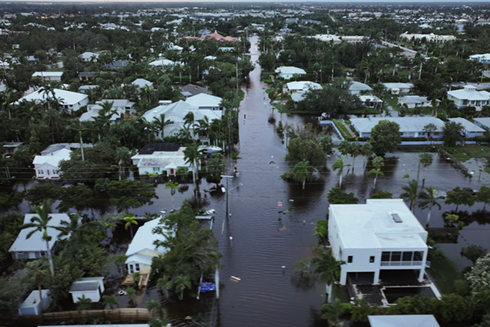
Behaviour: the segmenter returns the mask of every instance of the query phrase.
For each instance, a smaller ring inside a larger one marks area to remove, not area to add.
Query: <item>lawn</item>
[[[395,95],[388,94],[383,97],[383,101],[387,103],[394,109],[392,110],[398,111],[398,107],[397,105],[398,101],[398,97],[399,96]]]
[[[432,249],[429,253],[429,258],[427,259],[431,261],[431,268],[427,269],[428,272],[432,278],[438,288],[442,294],[454,293],[455,291],[454,280],[461,279],[461,275],[456,266],[456,265],[445,256],[442,250],[438,249]]]
[[[472,158],[490,158],[490,147],[481,145],[468,145],[464,146],[449,147],[445,146],[444,149],[449,152],[452,156],[461,162],[464,162]]]

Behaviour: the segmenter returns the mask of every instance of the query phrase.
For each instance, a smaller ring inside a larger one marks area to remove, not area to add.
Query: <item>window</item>
[[[53,175],[57,175],[58,174],[58,170],[53,170]]]
[[[348,263],[352,263],[353,261],[353,256],[348,256],[348,260],[347,261]]]
[[[38,175],[44,175],[44,171],[41,169],[38,170]]]
[[[375,261],[375,256],[370,256],[369,262],[372,263],[376,262]]]
[[[49,177],[50,174],[50,170],[47,170],[46,173]]]
[[[136,263],[135,266],[135,271],[139,272],[140,271],[140,267],[139,263]]]
[[[153,167],[153,172],[160,172],[160,167]]]

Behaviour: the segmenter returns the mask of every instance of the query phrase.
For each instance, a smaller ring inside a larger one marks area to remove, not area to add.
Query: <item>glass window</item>
[[[153,171],[156,172],[160,172],[160,167],[153,167]]]
[[[39,169],[38,172],[39,175],[44,175],[44,171],[41,169]]]
[[[375,261],[375,256],[370,256],[369,262],[372,263],[376,262]]]
[[[382,252],[382,256],[381,261],[390,261],[390,254],[392,253],[388,252]]]
[[[403,252],[402,259],[402,261],[412,261],[412,254],[414,253],[410,252]]]
[[[136,263],[135,266],[135,271],[139,272],[140,271],[140,267],[139,263]]]
[[[353,261],[353,256],[348,256],[348,263],[352,263]]]
[[[423,252],[421,251],[418,251],[414,252],[413,262],[414,261],[422,261],[423,259]]]
[[[392,252],[391,261],[401,261],[401,252],[397,251],[393,251],[395,252]]]

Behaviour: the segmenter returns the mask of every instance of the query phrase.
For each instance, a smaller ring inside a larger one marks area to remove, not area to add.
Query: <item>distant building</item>
[[[490,93],[486,91],[477,91],[476,87],[472,85],[465,85],[463,89],[448,91],[447,94],[447,99],[453,101],[455,105],[458,109],[466,107],[471,106],[475,107],[477,111],[481,110],[483,106],[488,106],[490,103]]]
[[[74,111],[78,110],[88,104],[88,96],[85,94],[58,89],[54,89],[54,97],[59,100],[60,105],[70,113]],[[52,94],[46,94],[41,87],[41,89],[23,97],[16,102],[15,105],[23,101],[31,101],[40,102],[44,101],[48,98],[52,98]]]
[[[41,289],[41,297],[39,290],[35,289],[37,290],[32,291],[29,295],[20,306],[18,310],[20,316],[37,315],[41,315],[43,312],[43,308],[47,308],[49,304],[50,300],[50,290],[46,289]]]
[[[35,72],[32,74],[32,78],[39,79],[43,81],[44,82],[48,82],[52,81],[61,82],[61,77],[62,79],[63,72],[50,72],[47,71],[43,72]]]
[[[77,303],[79,298],[85,297],[95,303],[100,301],[101,295],[104,291],[104,282],[103,284],[104,277],[85,277],[72,283],[71,287],[69,292],[72,296],[73,303]]]
[[[436,126],[436,130],[430,133],[432,138],[442,138],[443,134],[444,122],[438,118],[432,117],[371,117],[367,118],[352,118],[351,121],[352,127],[356,130],[360,137],[371,137],[371,131],[380,121],[385,120],[397,123],[400,127],[400,136],[405,137],[422,137],[427,138],[428,136],[424,129],[428,124],[432,124]]]
[[[388,92],[395,95],[409,93],[413,87],[413,83],[383,83],[383,84]]]
[[[422,327],[441,327],[437,321],[433,315],[387,315],[379,316],[369,315],[368,320],[371,327],[415,327],[413,326]]]
[[[477,54],[471,55],[469,56],[469,60],[480,62],[484,64],[490,64],[490,53],[485,53],[487,54]]]
[[[282,78],[288,80],[296,76],[305,75],[306,71],[303,69],[292,66],[283,66],[276,68],[275,73],[277,73],[279,78]]]
[[[410,41],[421,40],[425,39],[428,42],[443,43],[453,41],[457,40],[455,39],[457,38],[453,35],[436,35],[432,33],[428,34],[411,34],[405,33],[400,35],[400,38],[410,42]]]
[[[462,132],[465,138],[471,138],[479,136],[483,136],[485,132],[485,129],[475,124],[474,124],[466,119],[458,117],[459,118],[449,118],[448,120],[452,122],[459,123],[463,126]]]
[[[432,106],[431,101],[428,100],[427,97],[415,96],[404,96],[398,98],[398,103],[396,103],[400,106],[406,105],[408,109],[418,108],[423,107],[430,107]]]

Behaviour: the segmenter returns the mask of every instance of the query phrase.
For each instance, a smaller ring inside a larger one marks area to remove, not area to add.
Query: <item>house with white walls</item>
[[[60,106],[64,108],[69,114],[80,109],[88,104],[88,95],[80,93],[59,89],[54,89],[54,98],[58,99]],[[35,101],[36,103],[40,103],[47,100],[49,98],[53,98],[53,94],[46,94],[42,88],[25,96],[20,99],[13,104],[17,104],[23,101]]]
[[[306,70],[297,67],[291,66],[282,66],[277,68],[276,67],[275,73],[278,74],[278,77],[283,79],[288,80],[296,76],[304,75],[306,74]]]
[[[384,271],[411,271],[417,274],[419,281],[423,281],[425,272],[428,249],[427,240],[428,233],[409,209],[402,199],[368,199],[365,204],[329,205],[328,235],[333,256],[336,260],[346,262],[341,265],[340,284],[345,285],[352,279],[357,279],[362,275],[363,279],[372,281],[372,284],[379,284]]]
[[[449,118],[448,120],[452,122],[459,123],[463,126],[462,132],[465,138],[471,138],[479,136],[483,136],[486,131],[481,127],[471,122],[466,119],[459,117],[455,117],[457,118]]]
[[[35,156],[33,160],[34,169],[36,174],[36,179],[58,179],[60,176],[60,170],[59,165],[61,161],[66,160],[70,160],[71,150],[63,148],[59,150],[52,152],[46,155]]]
[[[72,283],[71,287],[69,292],[72,296],[73,303],[77,303],[79,298],[85,297],[95,303],[100,301],[101,295],[104,291],[104,282],[103,284],[104,277],[85,277]]]
[[[366,118],[354,118],[350,119],[352,127],[356,130],[360,137],[371,137],[371,131],[380,121],[385,120],[397,123],[399,126],[400,137],[420,137],[427,138],[428,136],[424,129],[428,124],[432,124],[437,128],[429,134],[432,138],[439,139],[443,137],[444,122],[440,119],[433,117],[370,117]]]
[[[483,106],[488,106],[490,103],[490,93],[486,91],[477,91],[477,88],[473,85],[465,85],[463,89],[448,91],[447,94],[447,99],[453,101],[454,105],[459,109],[469,106],[475,107],[477,111],[481,110]]]
[[[47,308],[49,304],[50,300],[50,290],[46,289],[42,289],[41,292],[37,289],[32,291],[29,295],[19,307],[18,312],[20,316],[39,315],[43,314],[43,309]]]
[[[186,169],[186,171],[191,171],[190,163],[186,162],[184,151],[185,147],[180,147],[176,150],[164,151],[160,150],[148,151],[142,151],[138,154],[133,156],[132,159],[133,164],[137,166],[140,176],[152,174],[156,174],[158,175],[165,174],[168,176],[175,176],[178,169],[181,168]],[[159,144],[155,143],[156,147]],[[160,144],[165,145],[165,142]]]
[[[408,96],[403,96],[398,98],[397,106],[402,106],[407,105],[405,106],[409,109],[425,107],[431,107],[432,105],[431,101],[427,99],[427,97],[418,96],[412,95],[406,95]]]

